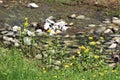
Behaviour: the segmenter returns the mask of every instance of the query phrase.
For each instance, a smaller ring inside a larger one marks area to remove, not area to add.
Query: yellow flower
[[[54,34],[55,35],[57,35],[56,31]]]
[[[44,70],[43,73],[46,73],[46,70]]]
[[[104,76],[104,74],[100,72],[99,74],[100,76]]]
[[[46,74],[46,69],[45,68],[42,69],[44,74],[45,72]]]
[[[88,37],[89,40],[93,40],[93,37]]]
[[[84,50],[86,49],[86,47],[82,45],[83,46],[79,46],[78,48]]]
[[[102,37],[100,37],[100,40],[104,40],[104,38]]]
[[[94,45],[98,44],[94,41],[93,41],[88,44],[92,45]]]
[[[98,55],[94,55],[94,58],[97,59],[100,57]]]
[[[55,78],[59,77],[55,75],[56,76],[52,76]]]
[[[43,70],[46,70],[44,67]]]
[[[71,59],[75,59],[75,56],[73,55],[72,54]]]
[[[25,26],[23,27],[28,27],[29,25],[28,21],[25,21],[23,25]]]
[[[29,26],[28,19],[27,17],[23,19],[25,20],[25,21],[23,25],[24,27],[28,27]]]
[[[24,20],[27,21],[28,19],[29,18],[25,17]]]
[[[87,47],[84,51],[85,53],[89,53],[89,49]]]
[[[66,64],[67,65],[64,65],[65,68],[69,68],[70,66]]]
[[[72,64],[74,63],[70,63],[70,66],[74,65]]]
[[[78,50],[77,54],[80,55],[80,52]]]
[[[112,73],[116,73],[118,71],[116,70],[112,70]]]
[[[49,33],[52,31],[50,29],[46,31]]]

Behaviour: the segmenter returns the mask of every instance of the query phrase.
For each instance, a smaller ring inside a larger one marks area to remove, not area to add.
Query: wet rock
[[[8,41],[3,41],[4,44],[10,45],[12,43]]]
[[[35,30],[40,29],[43,31],[48,31],[44,29],[44,22],[40,22],[36,24],[38,25],[35,27]]]
[[[111,49],[115,49],[117,47],[117,43],[113,43],[107,48]]]
[[[67,46],[72,49],[77,49],[78,47],[78,45],[69,45],[71,46]]]
[[[15,47],[19,47],[21,45],[17,42],[15,42],[14,45]]]
[[[85,19],[85,16],[83,15],[79,15],[75,18],[78,19]]]
[[[75,14],[73,14],[68,17],[73,18],[75,19],[77,15]]]
[[[54,25],[56,26],[56,29],[63,29],[61,28],[67,25],[67,24],[64,20],[60,19],[62,20],[58,20]],[[57,26],[58,26],[58,27],[57,28]]]
[[[62,31],[60,30],[56,30],[57,35],[58,34],[62,34]]]
[[[70,36],[71,35],[67,34],[63,37],[67,38],[70,37]]]
[[[88,27],[93,28],[97,26],[94,24],[89,24]]]
[[[68,24],[63,20],[62,19],[55,21],[53,21],[50,17],[46,19],[45,22],[46,23],[41,23],[41,22],[36,25],[38,26],[34,29],[37,30],[38,29],[40,29],[45,32],[49,33],[50,36],[53,36],[58,33],[62,33],[62,31],[65,31],[69,28],[71,27],[67,27]],[[40,32],[41,34],[41,31],[39,30]]]
[[[119,30],[119,26],[118,26],[114,24],[109,24],[107,27],[111,29],[113,32],[114,33],[115,33]]]
[[[112,38],[112,40],[118,43],[120,43],[120,37],[116,37]],[[119,34],[119,36],[120,36],[120,35]]]
[[[112,45],[110,44],[114,43],[114,41],[110,41],[103,44],[108,45]]]
[[[37,36],[41,36],[45,34],[47,34],[40,29],[38,29],[35,31]]]
[[[11,43],[11,42],[15,44],[16,42],[16,45],[19,41],[17,39],[13,39],[12,37],[3,36],[3,40]]]
[[[54,20],[56,18],[53,16],[49,16],[48,19]]]
[[[42,59],[42,55],[40,54],[38,54],[34,57],[39,60],[40,59]]]
[[[100,34],[104,32],[106,29],[106,27],[102,26],[99,28],[95,29],[95,31],[93,31],[97,34]]]
[[[113,34],[109,36],[116,37],[120,37],[120,34]]]
[[[75,24],[72,22],[68,24],[70,25],[68,26],[73,26]]]
[[[115,67],[116,65],[116,63],[113,63],[109,64],[109,67]]]
[[[35,33],[29,30],[25,29],[24,28],[24,33],[27,33],[27,37],[28,36],[34,37],[35,35]]]
[[[4,35],[10,37],[15,37],[16,36],[15,32],[11,31],[10,31]]]
[[[3,35],[9,32],[7,31],[2,31],[1,34]]]
[[[70,37],[73,39],[77,38],[76,37],[76,35],[71,35]]]
[[[94,29],[90,29],[89,32],[91,34],[93,34],[95,30]]]
[[[115,63],[119,61],[120,60],[120,56],[116,54],[113,54],[112,57]]]
[[[113,23],[119,25],[120,25],[120,19],[116,17],[113,17],[112,22]]]
[[[19,40],[15,38],[14,39],[12,42],[15,43],[19,43]]]
[[[86,32],[80,32],[80,31],[76,33],[76,36],[82,35]]]
[[[3,27],[4,26],[2,29],[10,31],[8,30],[12,30],[12,28],[9,24],[5,23],[4,23]]]
[[[105,34],[112,33],[112,30],[110,29],[106,29],[104,32]]]
[[[103,21],[102,22],[106,24],[110,24],[111,22],[111,20],[110,19],[106,19]]]
[[[35,28],[35,26],[36,28],[38,23],[37,22],[33,22],[29,24],[31,25],[31,26]]]
[[[66,31],[69,27],[65,26],[62,26],[61,29],[62,31]]]
[[[14,40],[13,39],[12,37],[3,36],[3,40],[10,42]]]
[[[71,45],[72,42],[73,44],[73,41],[67,41],[67,40],[63,42],[67,45]]]
[[[21,27],[15,25],[15,27],[14,25],[12,29],[14,32],[18,32],[16,31],[21,30]]]
[[[3,2],[3,0],[0,0],[0,4],[4,3]]]
[[[49,35],[49,36],[53,36],[57,33],[53,30],[50,30]]]
[[[120,18],[117,17],[112,17],[112,20],[116,20]]]
[[[28,3],[27,7],[34,8],[38,8],[39,6],[35,3]]]
[[[34,37],[35,36],[34,32],[32,32],[28,30],[27,33],[28,36],[30,36]]]

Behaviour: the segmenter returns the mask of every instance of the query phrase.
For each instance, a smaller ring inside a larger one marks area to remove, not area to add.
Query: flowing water
[[[5,4],[1,4],[0,7],[0,27],[3,27],[3,24],[6,23],[13,26],[14,25],[18,25],[22,24],[22,21],[23,23],[25,17],[28,17],[29,18],[29,22],[37,22],[45,20],[47,17],[52,16],[56,17],[58,19],[62,19],[66,21],[67,22],[71,22],[75,23],[73,27],[82,28],[88,25],[89,24],[93,24],[91,23],[98,24],[99,24],[102,19],[104,19],[105,15],[104,17],[103,11],[98,10],[98,8],[96,7],[90,6],[92,7],[85,5],[79,5],[73,6],[65,5],[56,3],[52,4],[54,3],[48,3],[50,2],[47,3],[43,2],[35,3],[39,5],[39,8],[34,9],[26,7],[27,3],[23,5],[24,4],[14,3],[9,3],[9,2]],[[79,15],[80,14],[85,15],[85,16],[90,18],[90,20],[83,20],[69,19],[68,16],[72,14],[74,13]]]

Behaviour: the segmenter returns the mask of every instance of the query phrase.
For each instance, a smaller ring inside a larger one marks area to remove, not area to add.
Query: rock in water
[[[76,14],[73,14],[68,17],[72,18],[76,18]]]
[[[14,43],[15,47],[19,47],[21,45],[17,42]]]
[[[8,41],[8,42],[13,41],[13,38],[11,37],[3,36],[3,40]]]
[[[4,3],[3,2],[3,0],[0,0],[0,4]]]
[[[112,30],[110,29],[106,29],[104,32],[105,34],[112,33]]]
[[[34,8],[38,8],[39,6],[37,4],[33,3],[28,3],[27,7]]]
[[[44,35],[46,33],[44,32],[40,29],[38,29],[35,31],[38,36]]]
[[[17,26],[13,26],[12,30],[15,32],[18,32],[16,31],[21,30],[21,27]]]
[[[103,21],[102,22],[106,24],[110,24],[111,23],[110,19],[106,19]]]
[[[84,15],[80,15],[75,18],[77,19],[85,19],[85,16]]]
[[[49,34],[50,36],[54,36],[54,34],[56,34],[54,30],[51,30]]]
[[[120,25],[120,19],[116,17],[113,17],[112,23],[119,25]]]
[[[117,46],[117,44],[115,43],[113,43],[107,48],[111,49],[115,49]]]

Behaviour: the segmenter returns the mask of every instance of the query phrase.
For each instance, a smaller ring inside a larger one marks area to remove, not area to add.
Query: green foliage
[[[119,80],[120,78],[119,73],[120,75],[120,66],[117,66],[119,67],[115,70],[111,70],[113,69],[107,67],[96,69],[98,70],[94,70],[84,71],[79,69],[79,71],[76,67],[66,68],[59,70],[51,70],[44,72],[34,65],[36,65],[36,64],[35,60],[30,60],[24,57],[22,53],[19,50],[15,49],[10,50],[2,48],[0,48],[0,65],[1,63],[0,68],[0,80],[89,80],[87,79],[92,80]],[[43,70],[45,70],[44,68]]]
[[[11,50],[0,48],[0,80],[36,80],[40,79],[40,75],[38,74],[40,74],[38,68],[31,64],[32,63],[27,62],[27,59],[24,58],[22,53],[18,50],[14,49]]]

